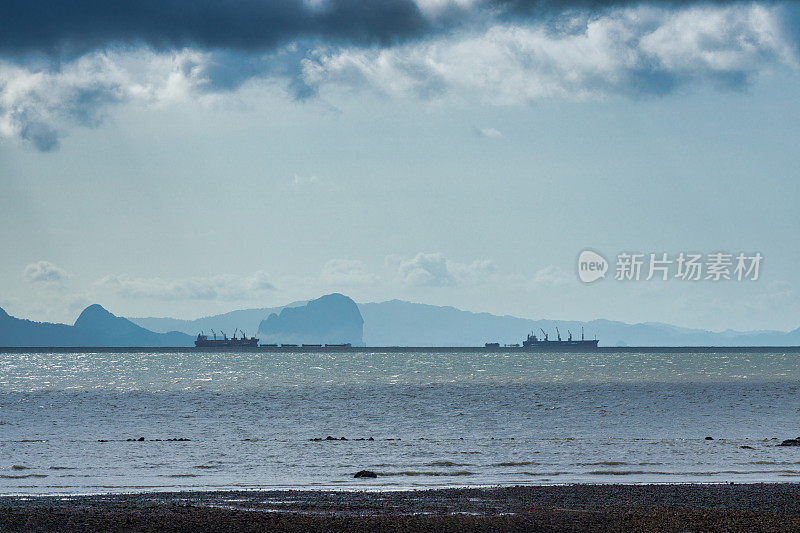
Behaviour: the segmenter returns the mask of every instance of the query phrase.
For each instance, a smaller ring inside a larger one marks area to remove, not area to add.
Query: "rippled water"
[[[68,493],[249,487],[342,488],[401,488],[427,486],[581,482],[800,481],[800,448],[775,446],[780,440],[800,435],[800,351],[777,349],[756,351],[621,351],[533,354],[468,351],[300,353],[223,352],[0,353],[0,493]],[[353,473],[364,468],[378,472],[378,479],[353,479]]]

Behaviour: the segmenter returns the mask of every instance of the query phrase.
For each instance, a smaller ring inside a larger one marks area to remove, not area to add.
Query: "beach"
[[[591,485],[442,489],[411,491],[245,491],[183,492],[76,496],[0,497],[0,530],[5,531],[305,531],[550,531],[784,531],[800,529],[800,484],[781,484]]]

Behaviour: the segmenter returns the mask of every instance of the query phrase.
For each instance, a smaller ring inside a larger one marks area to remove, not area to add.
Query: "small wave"
[[[773,474],[794,475],[800,475],[800,471],[794,470],[730,470],[690,472],[676,471],[672,472],[643,470],[597,470],[586,472],[590,475],[653,475],[676,476],[700,476],[733,475]]]
[[[28,468],[28,467],[21,465],[12,465],[11,469],[14,470],[27,470]]]
[[[525,466],[534,465],[538,465],[539,463],[531,461],[522,461],[518,462],[502,462],[493,464],[492,466],[501,467]]]
[[[73,470],[77,469],[75,467],[57,466],[50,466],[49,469],[52,470]]]
[[[577,463],[575,463],[579,466],[624,466],[630,464],[623,461],[601,461],[599,462]],[[638,463],[641,465],[646,463]]]
[[[0,478],[7,479],[13,479],[36,478],[44,478],[49,477],[45,474],[22,474],[18,475],[8,474],[0,474]]]
[[[475,473],[470,471],[399,471],[397,472],[377,472],[377,476],[464,476],[475,475]]]
[[[553,477],[558,476],[563,474],[567,474],[570,472],[533,472],[523,471],[525,472],[521,472],[517,473],[520,474],[530,476],[546,476],[550,477],[551,476]]]
[[[164,476],[162,477],[177,478],[183,478],[198,477],[198,475],[196,474],[192,474],[189,473],[185,474],[172,474]]]
[[[439,466],[450,467],[465,466],[469,466],[469,464],[461,463],[457,463],[450,461],[436,461],[426,464],[426,466],[432,467]]]
[[[587,472],[587,474],[592,475],[661,475],[676,475],[681,473],[675,472],[645,471],[646,470],[595,470]]]

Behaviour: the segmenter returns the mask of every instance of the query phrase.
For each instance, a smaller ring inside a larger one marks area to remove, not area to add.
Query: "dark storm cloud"
[[[252,79],[281,83],[298,101],[313,98],[325,87],[375,91],[379,94],[424,100],[455,99],[513,105],[545,98],[588,98],[612,95],[658,97],[691,85],[706,84],[725,89],[741,89],[774,65],[796,65],[800,23],[800,2],[641,2],[621,0],[359,0],[139,0],[0,0],[0,139],[18,139],[42,151],[54,151],[73,125],[92,127],[101,123],[112,105],[134,101],[146,105],[190,99],[197,95],[231,93]],[[645,3],[646,9],[617,10]]]
[[[355,42],[388,43],[427,31],[429,24],[412,1],[404,0],[382,0],[378,2],[355,0],[332,0],[309,6],[298,0],[274,1],[256,0],[5,0],[0,3],[0,54],[11,55],[42,53],[57,55],[74,55],[115,43],[144,43],[159,49],[186,46],[254,51],[268,49],[284,42],[303,37],[319,37]]]
[[[639,3],[625,0],[490,0],[478,3],[472,8],[462,8],[455,4],[439,9],[435,18],[426,17],[413,0],[273,0],[4,0],[0,5],[0,55],[8,57],[33,54],[45,54],[53,56],[73,56],[115,43],[144,44],[160,49],[189,46],[207,49],[227,49],[241,51],[263,51],[292,40],[310,38],[357,44],[390,44],[440,31],[488,14],[513,17],[525,17],[572,9],[596,10]],[[693,3],[685,0],[674,0],[660,5],[678,6]]]

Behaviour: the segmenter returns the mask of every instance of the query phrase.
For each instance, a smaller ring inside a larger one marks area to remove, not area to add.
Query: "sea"
[[[800,436],[800,348],[704,349],[607,349],[584,353],[530,353],[496,350],[346,350],[337,352],[101,350],[0,351],[0,495],[80,494],[237,489],[392,490],[446,487],[589,483],[800,482],[800,447],[778,446],[783,440]],[[376,473],[376,478],[354,478],[362,469]]]

